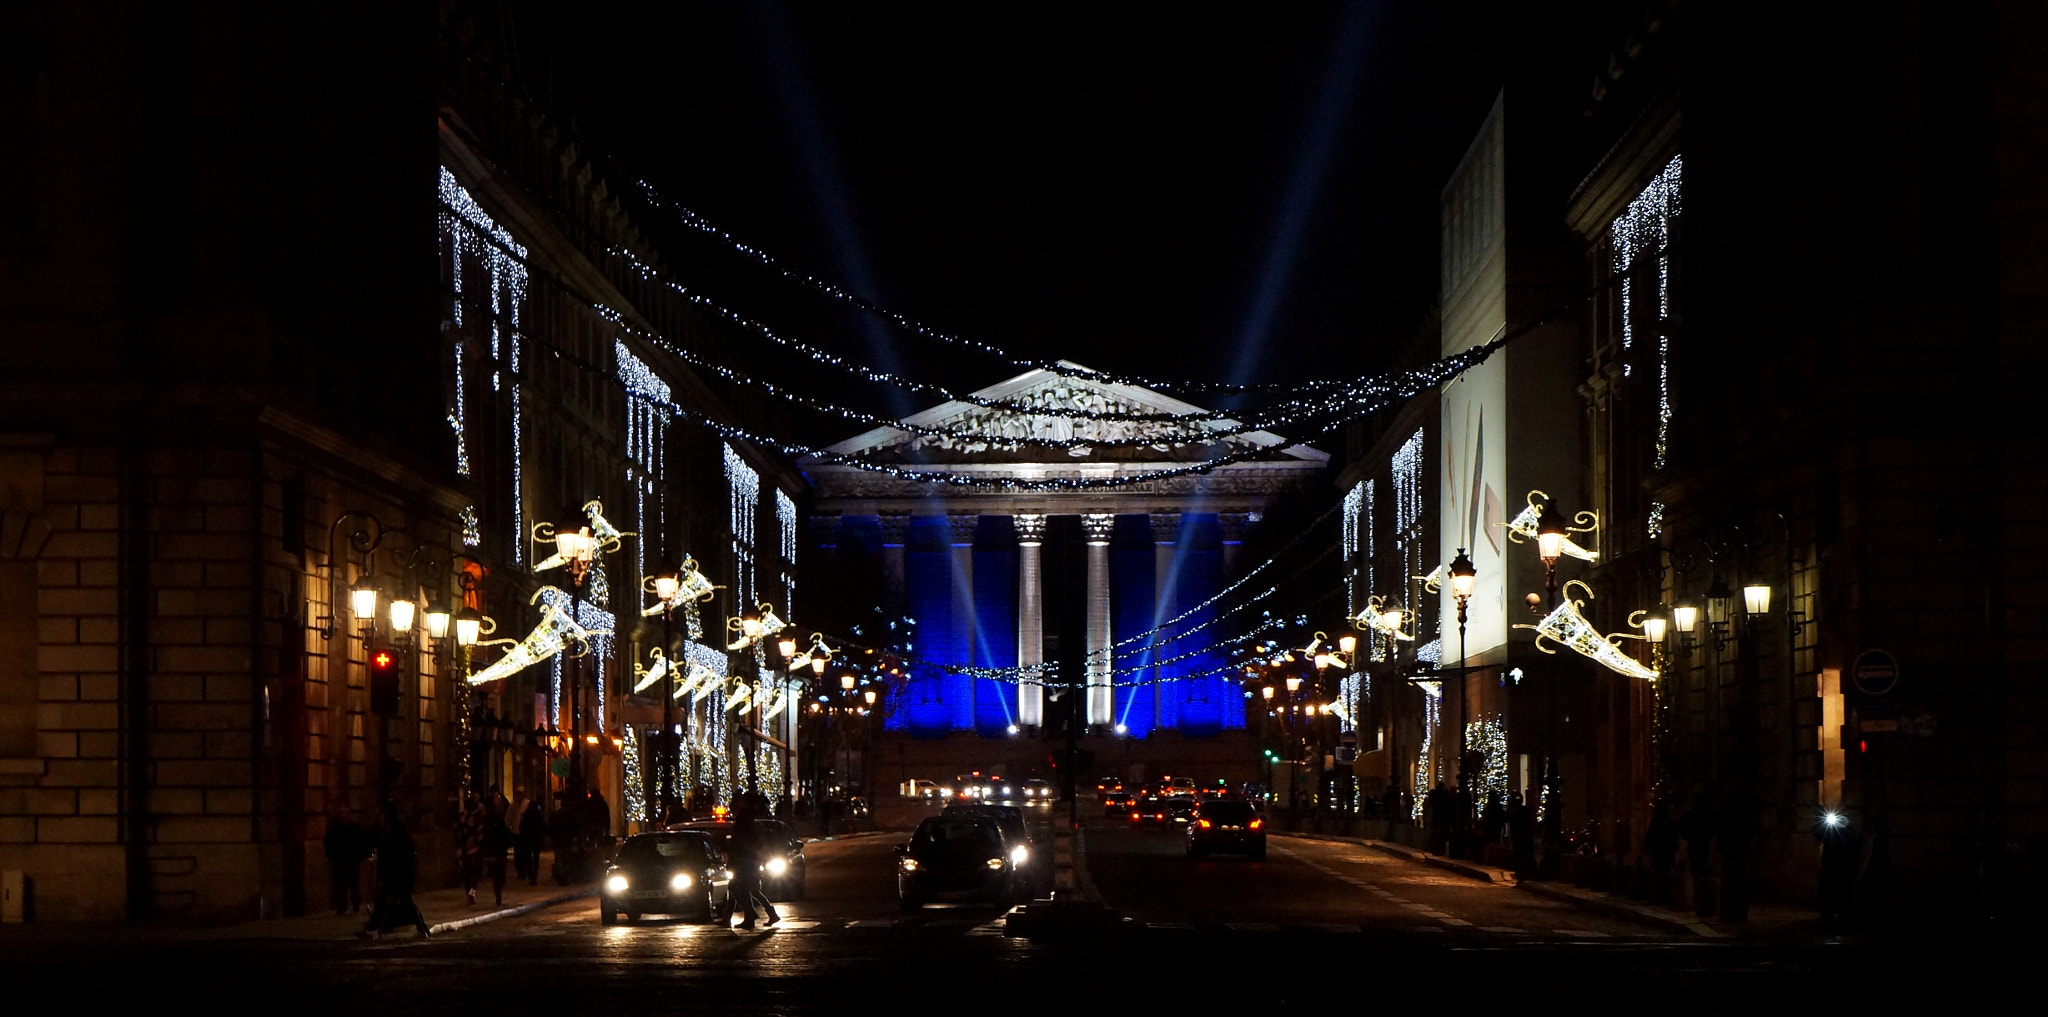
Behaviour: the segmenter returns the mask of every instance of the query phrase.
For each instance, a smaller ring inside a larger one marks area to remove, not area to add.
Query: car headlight
[[[904,872],[913,872],[919,870],[919,864],[915,859],[906,857],[900,860],[900,866]]]
[[[1002,796],[1007,797],[1011,796],[1011,789],[1007,787],[1002,789]]]
[[[612,875],[607,879],[605,884],[607,891],[616,894],[628,890],[628,881],[624,875]]]
[[[1013,863],[1021,865],[1027,861],[1029,854],[1027,847],[1023,845],[1018,845],[1013,848],[1010,853],[1010,858]]]
[[[787,861],[782,858],[772,858],[765,863],[764,869],[769,876],[779,877],[785,874],[789,867]]]
[[[671,877],[669,885],[672,891],[684,891],[690,889],[693,884],[693,880],[687,873],[678,873]]]
[[[989,858],[986,864],[989,869],[998,871],[1004,868],[1005,864],[1003,858]]]

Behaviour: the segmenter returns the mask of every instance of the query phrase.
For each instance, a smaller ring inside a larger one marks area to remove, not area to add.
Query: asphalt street
[[[90,992],[95,1002],[151,1006],[183,1001],[232,1010],[278,1006],[297,1013],[884,1013],[1120,1013],[1168,1006],[1193,1013],[1374,1003],[1498,1006],[1507,995],[1544,994],[1585,1006],[1644,1005],[1660,1012],[1724,1012],[1736,1006],[1832,1006],[1880,987],[1888,1004],[1953,983],[1984,989],[2010,968],[1976,942],[1930,936],[1900,941],[1817,940],[1796,943],[1706,939],[1613,918],[1506,886],[1492,885],[1355,845],[1276,836],[1263,863],[1231,856],[1189,860],[1175,831],[1134,831],[1096,811],[1084,821],[1086,883],[1127,920],[1100,935],[1027,939],[1005,935],[1000,905],[933,905],[904,914],[894,892],[895,854],[902,831],[810,844],[807,898],[782,905],[784,922],[752,931],[660,919],[604,928],[589,898],[419,941],[408,933],[377,942],[224,941],[163,934],[37,934],[19,927],[0,938],[0,974],[31,998]]]

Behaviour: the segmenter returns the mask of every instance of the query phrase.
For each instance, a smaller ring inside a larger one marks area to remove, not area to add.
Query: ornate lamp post
[[[1448,568],[1452,594],[1456,603],[1456,619],[1458,627],[1460,652],[1458,677],[1459,691],[1459,782],[1462,789],[1469,787],[1472,775],[1466,773],[1467,739],[1468,715],[1466,636],[1468,620],[1468,603],[1476,588],[1476,567],[1467,554],[1467,549],[1461,547]],[[1469,812],[1472,805],[1468,794],[1464,811]]]

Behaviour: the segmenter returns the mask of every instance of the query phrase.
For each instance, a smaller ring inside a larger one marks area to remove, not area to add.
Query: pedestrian
[[[1869,833],[1864,837],[1860,852],[1855,891],[1855,921],[1867,930],[1883,917],[1888,902],[1892,869],[1888,820],[1881,818],[1871,820]]]
[[[507,880],[506,853],[512,847],[513,835],[503,811],[493,809],[486,811],[480,844],[484,867],[492,888],[494,906],[503,905],[503,892]]]
[[[1721,817],[1721,826],[1717,833],[1722,867],[1721,894],[1721,920],[1728,922],[1747,921],[1747,855],[1758,829],[1760,807],[1753,793],[1746,788],[1738,788],[1730,797]]]
[[[474,906],[476,902],[476,888],[482,876],[483,864],[483,831],[486,815],[483,805],[471,794],[465,792],[454,829],[454,835],[460,879],[469,905]]]
[[[1517,791],[1514,795],[1506,813],[1506,822],[1514,863],[1516,877],[1518,881],[1528,878],[1535,873],[1534,818],[1528,807],[1523,792]]]
[[[372,851],[370,834],[356,818],[353,810],[341,809],[329,817],[326,831],[323,837],[323,851],[329,867],[332,905],[336,914],[359,913],[361,901],[361,867]]]
[[[1668,803],[1659,801],[1655,806],[1643,840],[1644,849],[1651,861],[1658,882],[1653,891],[1653,898],[1662,901],[1668,895],[1680,842],[1679,825],[1671,817]]]
[[[1861,838],[1843,814],[1829,811],[1821,817],[1813,832],[1821,848],[1819,882],[1820,923],[1823,932],[1845,932],[1849,925],[1858,866],[1862,852]]]
[[[731,868],[734,872],[730,892],[743,903],[743,919],[736,927],[750,930],[756,926],[757,908],[765,912],[767,924],[772,926],[780,921],[780,915],[764,892],[762,870],[771,847],[757,819],[758,812],[750,809],[735,816],[733,834],[730,840]]]
[[[1686,845],[1689,872],[1693,882],[1696,915],[1705,917],[1713,913],[1714,905],[1710,848],[1719,822],[1706,792],[1697,792],[1691,806],[1679,821],[1679,832]]]
[[[518,817],[514,843],[515,866],[518,873],[532,885],[537,885],[539,870],[539,857],[546,832],[547,824],[539,802],[529,800]]]
[[[410,920],[421,938],[430,936],[430,929],[413,898],[417,872],[416,845],[401,819],[396,801],[386,799],[383,804],[383,824],[376,843],[376,867],[378,891],[371,915],[362,935],[375,939],[387,933],[396,921]]]

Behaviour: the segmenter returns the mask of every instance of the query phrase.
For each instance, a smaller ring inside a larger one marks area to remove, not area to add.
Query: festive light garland
[[[1658,672],[1623,654],[1614,640],[1631,634],[1601,635],[1579,612],[1585,602],[1569,596],[1572,587],[1580,588],[1587,600],[1593,597],[1590,587],[1577,579],[1565,584],[1567,594],[1557,606],[1537,624],[1514,624],[1513,628],[1537,631],[1536,648],[1545,653],[1557,652],[1544,644],[1546,640],[1575,651],[1620,674],[1653,682],[1659,677]]]
[[[1022,370],[1042,369],[1058,374],[1066,372],[1059,364],[1045,364],[1017,357],[996,346],[948,334],[858,297],[829,282],[782,266],[779,260],[713,224],[699,214],[657,191],[649,181],[637,181],[647,197],[658,208],[666,208],[687,226],[725,242],[732,249],[791,280],[883,318],[916,335],[983,353]],[[1340,385],[1337,381],[1307,381],[1250,385],[1207,382],[1169,381],[1133,376],[1115,376],[1114,382],[1164,390],[1210,393],[1254,393]],[[630,252],[614,249],[631,257]]]

